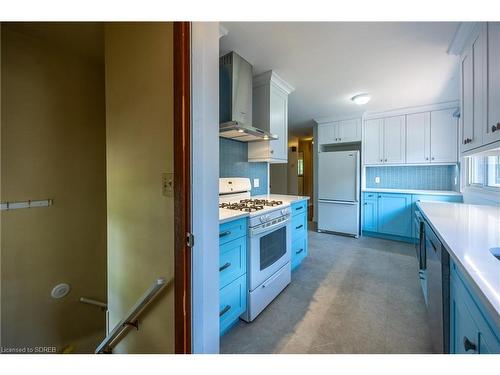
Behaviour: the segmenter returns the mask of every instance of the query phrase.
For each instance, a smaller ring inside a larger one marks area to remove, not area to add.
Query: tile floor
[[[240,320],[221,340],[221,353],[432,353],[432,348],[424,301],[417,274],[417,265],[413,245],[367,237],[356,239],[309,231],[309,255],[298,269],[292,273],[292,282],[250,325]]]

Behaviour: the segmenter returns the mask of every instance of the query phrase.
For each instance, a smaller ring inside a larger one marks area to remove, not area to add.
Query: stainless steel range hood
[[[251,65],[240,56],[233,51],[221,57],[219,64],[219,100],[220,136],[245,142],[262,141],[279,138],[277,136],[256,127],[252,125],[252,90],[253,70]]]

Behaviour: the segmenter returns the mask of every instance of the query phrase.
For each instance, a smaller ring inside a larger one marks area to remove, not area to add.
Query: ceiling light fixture
[[[365,94],[359,94],[352,97],[351,100],[358,105],[362,105],[366,104],[371,100],[371,96],[369,94],[363,93]]]

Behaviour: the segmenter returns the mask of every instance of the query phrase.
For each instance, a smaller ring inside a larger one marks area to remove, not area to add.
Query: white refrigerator
[[[319,152],[318,157],[318,232],[325,231],[345,234],[358,237],[360,228],[360,159],[358,150],[342,151]]]

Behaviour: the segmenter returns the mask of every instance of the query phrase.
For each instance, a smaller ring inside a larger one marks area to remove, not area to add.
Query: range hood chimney
[[[253,70],[252,65],[233,51],[221,57],[219,61],[219,115],[220,121],[219,136],[245,142],[272,140],[278,139],[277,136],[256,127],[252,126],[252,100]]]

